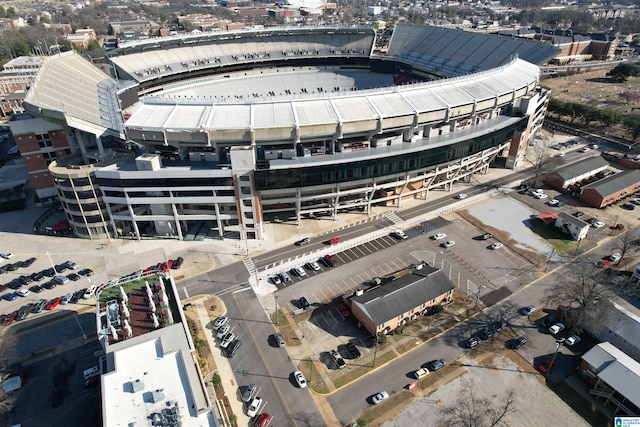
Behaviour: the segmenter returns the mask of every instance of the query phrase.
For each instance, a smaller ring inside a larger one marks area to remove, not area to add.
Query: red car
[[[333,255],[325,255],[322,259],[325,265],[329,267],[336,267],[338,266],[338,262]]]
[[[2,323],[3,326],[6,326],[10,325],[14,321],[18,314],[18,311],[14,311],[6,316]]]
[[[551,360],[553,359],[548,359],[540,365],[538,367],[541,372],[546,373],[549,371],[554,364],[555,363]]]
[[[253,424],[254,427],[266,427],[269,423],[271,419],[271,416],[267,413],[261,413],[261,414],[257,416]]]
[[[50,300],[48,304],[45,306],[46,310],[54,310],[60,303],[62,299],[62,297],[57,297],[57,298]]]
[[[330,239],[329,238],[328,243],[331,245],[335,245],[339,243],[340,242],[340,238],[339,237],[335,237]]]
[[[342,303],[338,303],[337,306],[337,308],[340,313],[344,318],[348,318],[350,315],[350,313],[347,307]]]

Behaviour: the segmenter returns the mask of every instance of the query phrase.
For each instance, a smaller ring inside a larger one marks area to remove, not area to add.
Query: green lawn
[[[404,390],[398,394],[379,404],[364,413],[356,420],[359,426],[366,426],[381,416],[388,412],[391,412],[394,408],[405,405],[409,402],[413,395],[410,391]]]
[[[143,278],[124,283],[118,286],[119,285],[115,285],[105,289],[100,293],[100,298],[99,302],[104,303],[111,298],[118,296],[120,296],[120,286],[124,289],[125,293],[135,290],[139,290],[145,288],[145,281],[149,283],[149,287],[158,280],[159,275],[154,275],[150,276],[147,276]]]
[[[531,225],[534,231],[556,248],[559,254],[566,255],[574,252],[578,243],[571,239],[568,235],[561,232],[558,228],[553,225],[546,225],[541,219],[535,219],[531,221]],[[583,245],[588,242],[586,238],[581,244]]]

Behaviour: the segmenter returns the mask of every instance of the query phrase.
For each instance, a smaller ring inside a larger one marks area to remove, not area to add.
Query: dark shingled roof
[[[565,181],[574,177],[577,177],[602,168],[608,166],[608,162],[599,156],[594,156],[563,167],[557,170],[556,173],[560,175]]]
[[[583,186],[581,190],[583,191],[589,188],[596,190],[603,198],[616,193],[629,187],[638,184],[640,181],[640,170],[634,169],[630,169],[599,180],[587,185]]]
[[[440,269],[426,266],[414,273],[399,278],[392,282],[374,289],[361,295],[351,298],[352,303],[357,304],[362,308],[363,312],[368,314],[376,325],[380,325],[409,311],[414,308],[434,299],[454,289],[454,285]]]

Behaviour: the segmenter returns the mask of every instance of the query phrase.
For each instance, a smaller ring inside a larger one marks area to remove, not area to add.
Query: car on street
[[[234,333],[233,332],[229,332],[221,339],[220,343],[220,347],[226,349],[236,337]]]
[[[444,248],[449,248],[455,245],[455,241],[451,240],[449,241],[447,241],[441,244],[440,246]]]
[[[350,342],[345,345],[345,349],[346,348],[350,358],[352,359],[356,359],[360,357],[361,357],[361,353],[355,344],[351,342]]]
[[[329,245],[335,245],[341,242],[339,237],[333,237],[328,240]]]
[[[596,221],[591,224],[591,226],[594,228],[600,228],[605,226],[605,223],[601,221]]]
[[[466,340],[465,344],[467,348],[472,348],[480,344],[481,342],[480,338],[473,336],[475,337],[470,337],[470,338]]]
[[[580,149],[577,151],[580,153],[585,153],[591,151],[591,149],[587,147],[584,147]]]
[[[333,255],[327,254],[329,255],[325,255],[322,259],[325,265],[329,267],[336,267],[338,266],[338,262],[334,255]]]
[[[256,384],[249,384],[249,385],[245,387],[242,393],[241,397],[242,401],[247,403],[250,402],[257,392],[258,388]]]
[[[295,371],[293,374],[296,382],[299,388],[305,388],[307,387],[307,383],[305,378],[302,372],[300,371]]]
[[[455,196],[455,198],[459,200],[461,200],[467,198],[467,195],[465,193],[461,193]]]
[[[309,244],[311,240],[311,239],[307,237],[295,242],[295,245],[299,246],[303,246]]]
[[[221,327],[229,322],[229,318],[226,316],[223,316],[219,317],[214,321],[213,326],[214,329],[217,330]]]
[[[262,407],[263,400],[261,397],[257,397],[252,400],[252,401],[247,408],[247,414],[249,417],[253,417],[259,412],[261,405]]]
[[[311,261],[306,264],[305,265],[306,268],[312,271],[317,271],[321,270],[321,268],[318,262],[314,261]]]
[[[503,244],[500,242],[493,243],[495,244],[490,245],[490,249],[495,250],[503,247]]]
[[[310,304],[308,300],[303,296],[304,297],[299,298],[299,303],[300,307],[306,310],[307,309],[310,307]]]
[[[286,342],[282,334],[280,333],[275,333],[273,336],[274,340],[278,347],[284,347],[286,346]]]
[[[349,310],[346,306],[345,304],[340,302],[336,306],[341,315],[345,318],[346,318],[350,317],[350,313],[351,314]]]
[[[611,262],[615,262],[619,261],[622,257],[620,253],[612,253],[608,258]]]
[[[521,336],[516,338],[511,341],[510,346],[513,349],[517,349],[521,347],[525,344],[527,343],[527,339],[525,337]]]
[[[526,307],[521,310],[521,313],[526,316],[528,316],[532,314],[536,309],[537,308],[533,305],[529,305],[531,306]]]
[[[296,267],[291,270],[292,274],[297,275],[295,276],[301,277],[308,276],[302,267]]]
[[[444,233],[438,233],[432,236],[431,237],[432,240],[440,240],[446,238],[446,234]]]
[[[487,240],[492,238],[494,236],[490,233],[485,233],[480,236],[481,241],[482,240]]]
[[[440,369],[446,365],[446,363],[445,359],[437,359],[428,363],[428,364],[430,371],[436,371]]]
[[[391,232],[391,236],[399,240],[405,240],[409,237],[401,230],[393,230],[395,231]]]
[[[557,323],[553,325],[548,329],[550,333],[554,335],[560,332],[565,329],[565,325],[562,323]]]
[[[389,394],[385,391],[383,391],[381,392],[376,394],[371,398],[372,404],[376,405],[388,399],[389,398]]]
[[[271,415],[265,412],[258,415],[252,425],[254,427],[267,427],[269,424],[271,420]]]
[[[428,375],[429,374],[429,370],[426,368],[420,368],[414,372],[414,375],[416,379],[420,379]]]
[[[565,345],[570,346],[574,345],[581,341],[581,338],[577,335],[572,335],[565,340]]]
[[[216,337],[218,340],[222,340],[225,335],[230,331],[231,327],[228,323],[223,325],[217,330]]]
[[[53,310],[61,303],[62,299],[62,297],[56,297],[58,298],[51,299],[47,304],[45,308],[47,309],[45,310]]]
[[[566,153],[562,152],[559,153],[555,156],[560,157],[565,157]]]

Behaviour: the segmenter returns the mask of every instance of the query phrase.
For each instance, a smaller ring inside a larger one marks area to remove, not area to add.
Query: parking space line
[[[353,250],[357,249],[362,255],[362,256],[366,256],[367,254],[363,251],[361,246],[358,246],[352,249],[355,249]]]

